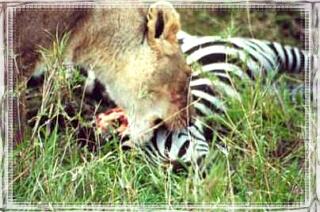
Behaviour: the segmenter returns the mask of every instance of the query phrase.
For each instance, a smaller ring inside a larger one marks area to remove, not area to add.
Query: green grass
[[[235,8],[221,9],[217,8],[186,8],[182,8],[178,10],[181,15],[182,27],[186,32],[197,35],[217,35],[226,37],[230,36],[249,37],[279,42],[300,47],[304,47],[304,15],[300,12],[289,9],[276,9],[272,8],[264,9],[243,9]]]
[[[196,170],[191,168],[186,174],[174,174],[171,170],[149,164],[143,153],[138,151],[123,152],[119,147],[119,141],[115,139],[110,141],[99,150],[93,153],[84,148],[80,148],[75,141],[75,129],[66,129],[65,133],[58,133],[56,129],[49,133],[44,133],[44,137],[37,137],[31,143],[28,139],[15,150],[15,172],[14,193],[17,201],[48,202],[69,202],[88,203],[92,202],[107,203],[155,203],[159,202],[171,204],[177,203],[222,202],[289,202],[302,201],[304,196],[304,147],[301,135],[304,117],[304,113],[291,104],[285,87],[276,94],[271,85],[262,86],[259,82],[253,86],[247,86],[242,93],[242,102],[230,100],[228,113],[216,121],[232,132],[223,139],[228,148],[228,155],[212,144],[211,154],[206,161],[211,166],[205,179]]]
[[[70,83],[66,77],[66,69],[59,58],[63,56],[63,44],[57,42],[56,49],[52,51],[41,50],[49,65],[45,68],[51,71],[47,75],[45,88],[42,94],[42,106],[37,117],[38,121],[43,116],[47,116],[52,124],[57,121],[57,116],[61,115],[71,122],[62,130],[54,126],[51,130],[45,125],[38,124],[30,133],[33,137],[26,138],[24,142],[17,146],[14,151],[14,172],[13,193],[16,202],[38,202],[72,203],[135,204],[154,203],[173,204],[249,202],[254,203],[283,203],[303,201],[305,181],[304,168],[305,151],[302,133],[304,124],[304,109],[302,100],[294,105],[290,100],[287,84],[290,80],[285,76],[267,76],[264,80],[259,79],[253,84],[242,82],[234,80],[234,84],[241,92],[242,100],[224,99],[229,108],[227,114],[207,118],[215,123],[215,127],[227,129],[230,133],[225,136],[218,134],[222,141],[228,148],[227,152],[220,150],[215,144],[215,138],[212,142],[210,155],[206,159],[205,164],[208,168],[206,177],[202,177],[197,166],[190,167],[188,171],[176,174],[169,168],[154,165],[149,163],[144,153],[138,150],[132,151],[122,151],[116,138],[101,143],[96,151],[90,151],[85,147],[80,147],[76,139],[79,126],[71,127],[71,123],[76,117],[83,126],[91,123],[82,117],[81,108],[73,117],[69,117],[64,111],[65,102],[77,97],[81,106],[84,100],[82,95],[76,96],[73,92],[83,80],[79,77],[75,77],[75,81]],[[232,24],[227,30],[232,31]],[[276,90],[273,85],[278,85]]]

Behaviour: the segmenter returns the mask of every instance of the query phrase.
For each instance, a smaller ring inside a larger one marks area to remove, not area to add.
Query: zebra
[[[305,69],[307,61],[307,53],[295,47],[285,46],[275,42],[246,38],[233,37],[227,38],[216,36],[194,36],[182,31],[178,33],[178,39],[181,49],[186,56],[187,63],[190,65],[198,63],[201,69],[193,70],[192,78],[190,82],[190,90],[193,100],[192,105],[195,110],[195,114],[192,118],[189,126],[182,130],[171,132],[162,126],[155,130],[152,138],[143,148],[151,162],[160,165],[169,165],[174,169],[187,166],[190,164],[198,164],[210,153],[210,142],[215,132],[203,121],[203,118],[215,114],[222,114],[227,111],[227,106],[224,100],[225,97],[240,99],[241,97],[240,93],[233,87],[231,78],[237,78],[248,83],[254,82],[260,75],[275,74],[285,70],[287,73],[299,74]],[[86,84],[88,96],[94,97],[99,96],[97,100],[108,98],[105,90],[99,81],[89,72],[82,71],[87,77]],[[217,143],[217,147],[222,151],[227,152],[227,147],[221,144]],[[217,80],[211,81],[209,76],[214,76]],[[125,142],[128,136],[122,140],[125,148]],[[105,101],[110,103],[110,99]]]

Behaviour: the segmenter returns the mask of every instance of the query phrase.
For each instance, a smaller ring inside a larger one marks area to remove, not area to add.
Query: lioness
[[[157,2],[146,8],[102,8],[98,4],[88,8],[34,8],[26,6],[18,7],[14,16],[14,49],[16,56],[17,69],[21,78],[25,83],[32,74],[43,66],[41,57],[38,51],[39,46],[50,49],[52,44],[49,34],[61,36],[68,32],[70,36],[64,59],[65,63],[81,66],[89,70],[93,70],[98,79],[104,84],[110,96],[128,115],[129,127],[129,132],[133,141],[138,143],[147,140],[151,134],[150,130],[156,122],[163,121],[168,128],[173,130],[185,127],[188,119],[188,81],[192,70],[186,63],[178,45],[176,35],[180,28],[180,22],[178,12],[167,2]]]

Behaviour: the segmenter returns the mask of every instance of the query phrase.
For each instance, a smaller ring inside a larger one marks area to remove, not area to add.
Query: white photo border
[[[197,209],[201,210],[218,208],[225,209],[294,209],[308,209],[316,199],[316,193],[320,194],[319,184],[315,190],[314,187],[317,181],[316,180],[320,181],[320,176],[315,171],[320,168],[320,161],[316,161],[316,157],[320,158],[320,151],[316,149],[316,144],[314,130],[312,126],[317,125],[318,129],[317,133],[320,134],[320,127],[317,122],[320,118],[320,101],[315,105],[310,105],[310,96],[313,88],[315,98],[320,88],[317,82],[319,75],[315,71],[320,65],[315,62],[320,53],[315,51],[314,47],[316,42],[320,41],[320,35],[314,39],[313,28],[314,7],[311,3],[296,1],[274,1],[271,3],[265,3],[257,1],[226,1],[229,3],[224,3],[225,1],[173,1],[174,6],[178,8],[207,8],[211,7],[220,8],[239,8],[266,9],[271,8],[296,9],[304,13],[305,25],[305,49],[309,53],[310,59],[307,63],[307,69],[305,75],[306,112],[305,117],[305,160],[306,164],[305,173],[305,198],[303,202],[287,203],[280,203],[269,205],[262,203],[252,203],[244,204],[232,203],[213,204],[215,203],[184,205],[174,205],[170,206],[158,204],[126,205],[109,205],[95,204],[85,205],[70,203],[43,203],[35,204],[24,202],[15,202],[13,196],[12,184],[13,180],[12,154],[13,126],[13,96],[12,98],[13,86],[13,67],[13,14],[17,8],[47,8],[92,7],[93,3],[80,1],[63,1],[59,0],[54,2],[50,1],[36,0],[29,4],[24,4],[25,2],[12,2],[1,6],[5,6],[6,12],[0,14],[0,21],[5,18],[3,27],[6,27],[0,36],[2,40],[6,40],[5,46],[9,47],[5,53],[1,52],[5,61],[0,60],[0,64],[4,71],[0,73],[3,77],[1,83],[6,86],[6,91],[0,87],[0,96],[6,96],[6,100],[2,103],[6,110],[1,110],[1,126],[5,132],[4,142],[0,143],[0,152],[3,153],[0,162],[3,169],[0,173],[1,182],[0,186],[1,192],[0,196],[2,200],[0,204],[0,207],[12,210],[26,210],[30,209],[51,210],[85,210],[126,210],[131,209],[135,210],[150,209],[184,209],[186,210]],[[150,1],[137,5],[135,1],[116,1],[118,2],[107,1],[98,5],[102,7],[111,7],[113,8],[146,6]],[[313,112],[318,112],[317,121],[314,117]],[[318,147],[320,143],[320,137],[317,136]],[[5,69],[8,72],[4,80],[5,73]]]

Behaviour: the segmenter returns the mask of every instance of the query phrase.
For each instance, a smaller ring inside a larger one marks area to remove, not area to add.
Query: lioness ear
[[[148,29],[147,37],[150,47],[158,51],[161,51],[161,47],[158,44],[157,39],[163,39],[167,40],[170,44],[178,44],[177,39],[177,33],[180,29],[180,16],[170,3],[164,1],[160,1],[151,5],[148,11],[147,19],[148,19],[147,27]]]

